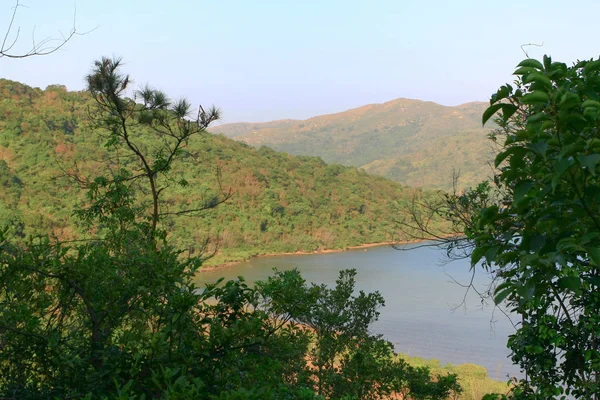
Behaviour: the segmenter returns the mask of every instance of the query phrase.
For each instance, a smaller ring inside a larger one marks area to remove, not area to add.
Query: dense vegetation
[[[473,269],[480,263],[497,277],[493,300],[505,304],[522,319],[508,342],[513,361],[527,374],[510,396],[515,399],[577,398],[594,399],[600,398],[600,269],[600,60],[579,61],[570,67],[545,56],[543,60],[526,59],[517,66],[515,85],[503,85],[491,98],[490,107],[482,114],[484,123],[498,112],[498,128],[489,138],[500,147],[494,162],[497,170],[492,184],[486,182],[461,194],[447,196],[445,203],[439,203],[425,212],[446,215],[458,230],[465,232],[467,238],[451,240],[449,251],[470,249]]]
[[[192,141],[171,172],[173,178],[161,204],[161,211],[172,213],[164,218],[172,242],[197,254],[201,251],[206,238],[220,238],[219,244],[212,243],[211,251],[218,245],[220,253],[210,262],[215,263],[243,259],[255,254],[341,249],[351,246],[404,238],[394,236],[395,230],[390,209],[413,198],[414,191],[379,177],[368,176],[363,171],[334,164],[330,165],[315,157],[295,157],[266,148],[254,149],[236,141],[202,132]],[[33,233],[49,232],[61,240],[75,239],[85,232],[85,227],[71,218],[73,208],[84,200],[82,188],[97,172],[118,164],[105,162],[108,155],[103,139],[95,134],[96,122],[91,114],[92,97],[86,92],[69,92],[62,86],[52,86],[43,91],[14,82],[0,79],[0,178],[3,189],[0,193],[0,220],[17,228],[14,233],[23,237]],[[211,202],[230,197],[225,206],[187,218],[184,224],[178,222],[182,217],[173,214],[189,208],[203,208]],[[131,131],[144,148],[153,148],[146,134],[151,127],[137,127]]]
[[[390,344],[368,330],[384,303],[379,293],[355,292],[354,270],[342,271],[334,287],[307,284],[296,271],[280,272],[250,288],[242,278],[197,289],[191,280],[204,261],[191,246],[198,238],[170,233],[178,226],[176,216],[202,215],[235,195],[221,183],[228,160],[211,153],[213,142],[205,130],[218,116],[218,110],[201,108],[194,119],[187,101],[172,102],[166,95],[147,86],[130,99],[124,96],[131,81],[121,73],[119,60],[102,59],[87,78],[91,98],[53,86],[44,92],[3,81],[0,169],[0,397],[11,399],[81,398],[86,399],[333,399],[430,399],[457,398],[465,388],[477,396],[465,377],[485,376],[478,367],[428,364],[394,355]],[[600,395],[600,315],[600,60],[579,61],[571,67],[545,56],[542,62],[528,58],[517,66],[515,87],[506,84],[494,94],[483,116],[483,124],[499,112],[491,139],[498,146],[493,183],[487,181],[470,190],[438,197],[421,192],[405,211],[413,218],[406,228],[441,239],[438,223],[430,225],[431,217],[448,219],[450,232],[466,234],[448,239],[448,255],[470,251],[473,273],[480,264],[497,277],[493,301],[507,304],[522,318],[509,342],[513,359],[527,374],[508,394],[484,394],[485,400],[570,398],[597,399]],[[280,222],[288,206],[281,197],[268,196],[260,226],[261,235]],[[36,46],[24,54],[10,52],[14,43],[0,47],[0,58],[42,55],[57,49]],[[316,178],[358,171],[334,165]],[[263,149],[263,153],[295,162],[300,160]],[[458,370],[465,372],[459,387]],[[357,213],[367,214],[364,203]],[[211,155],[204,164],[199,156]],[[37,107],[41,98],[48,107]],[[57,178],[53,165],[63,173]],[[307,159],[321,166],[320,159]]]
[[[263,123],[241,123],[227,124],[211,128],[212,132],[218,132],[255,146],[265,145],[290,154],[320,156],[326,161],[364,168],[367,172],[384,176],[411,187],[441,188],[447,190],[452,188],[452,170],[460,171],[459,186],[464,187],[475,184],[491,175],[492,171],[487,164],[493,157],[485,140],[487,129],[481,126],[480,117],[485,108],[485,103],[469,103],[453,107],[446,107],[430,102],[406,99],[398,99],[386,103],[370,105],[336,114],[320,116],[301,121],[286,120]]]
[[[199,291],[192,280],[203,260],[173,246],[166,231],[173,228],[169,213],[161,212],[168,191],[191,185],[174,166],[188,159],[193,140],[201,138],[204,129],[219,113],[202,109],[196,119],[191,118],[187,101],[171,102],[165,94],[148,87],[135,94],[142,99],[141,104],[123,96],[131,80],[120,72],[119,60],[99,60],[87,80],[95,104],[90,110],[98,143],[95,161],[101,160],[94,175],[82,175],[78,169],[64,171],[85,188],[86,195],[74,209],[73,217],[88,231],[89,239],[66,243],[46,235],[26,240],[19,237],[23,227],[12,220],[0,233],[0,397],[26,399],[80,398],[85,399],[379,399],[395,395],[415,399],[443,399],[462,391],[453,373],[432,377],[427,367],[415,367],[393,354],[391,343],[369,333],[369,325],[377,319],[384,301],[378,293],[355,292],[354,270],[342,271],[334,288],[306,284],[296,270],[280,273],[249,288],[242,279],[210,285]],[[3,164],[7,179],[2,182],[11,189],[4,202],[15,201],[25,184]],[[218,204],[221,193],[210,193],[205,202],[183,204],[189,211],[210,209]]]
[[[506,301],[523,319],[522,325],[507,343],[513,352],[513,361],[519,364],[529,377],[522,384],[523,395],[548,398],[565,394],[584,399],[598,398],[600,391],[600,324],[600,179],[600,60],[581,61],[571,67],[544,56],[543,63],[530,59],[521,62],[515,73],[518,77],[515,88],[509,85],[503,86],[492,98],[491,105],[484,115],[484,121],[497,111],[501,111],[500,130],[491,138],[501,142],[503,148],[496,157],[497,175],[494,196],[502,200],[502,206],[490,205],[477,214],[467,234],[475,241],[474,262],[485,257],[485,265],[494,265],[502,282],[496,289],[496,302]]]
[[[1,237],[0,327],[3,350],[0,356],[0,397],[25,399],[81,398],[250,399],[306,399],[329,398],[368,399],[402,392],[415,399],[442,399],[459,390],[455,375],[445,372],[432,381],[428,367],[413,367],[393,354],[391,344],[368,333],[368,327],[377,317],[382,300],[377,293],[354,296],[353,271],[342,272],[335,289],[305,284],[297,272],[291,271],[275,276],[251,289],[241,281],[231,281],[219,286],[209,286],[199,295],[190,279],[198,265],[197,259],[181,260],[176,251],[164,242],[158,252],[151,243],[144,243],[137,230],[113,232],[116,239],[71,247],[52,245],[46,241],[32,243],[25,249],[13,246]]]

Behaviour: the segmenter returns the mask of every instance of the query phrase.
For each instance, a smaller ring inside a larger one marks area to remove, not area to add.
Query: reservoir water
[[[474,363],[487,368],[489,376],[495,379],[505,381],[508,375],[520,377],[519,368],[511,363],[506,343],[514,328],[508,317],[490,303],[486,303],[472,290],[468,292],[461,284],[469,284],[472,275],[468,260],[460,260],[447,263],[443,249],[406,245],[402,251],[385,246],[335,253],[278,256],[257,258],[225,268],[199,273],[198,284],[213,282],[221,276],[231,280],[241,275],[250,283],[265,279],[273,273],[273,269],[285,270],[297,268],[308,282],[334,284],[340,270],[354,267],[357,271],[357,288],[368,292],[379,291],[385,299],[387,305],[381,309],[379,321],[372,326],[372,332],[383,334],[385,338],[394,344],[396,351],[414,356],[439,359],[442,364]],[[485,290],[490,279],[482,269],[475,272],[474,283],[479,290]]]

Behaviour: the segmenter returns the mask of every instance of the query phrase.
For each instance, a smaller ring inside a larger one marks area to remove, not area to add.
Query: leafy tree
[[[50,242],[47,238],[33,239],[24,245],[11,243],[4,229],[0,236],[0,333],[2,348],[0,394],[22,398],[83,396],[92,389],[99,396],[132,390],[148,395],[157,390],[168,394],[183,382],[188,394],[205,388],[200,381],[186,381],[187,377],[180,373],[184,358],[194,354],[189,342],[203,332],[194,315],[199,299],[191,279],[200,265],[201,259],[180,257],[181,253],[164,240],[165,232],[157,228],[159,215],[157,211],[159,195],[165,187],[156,187],[158,174],[166,174],[191,136],[204,130],[199,122],[187,120],[187,103],[182,100],[172,108],[166,96],[146,88],[143,94],[148,104],[139,106],[119,96],[126,87],[126,78],[117,73],[118,64],[103,59],[89,78],[92,92],[104,114],[98,116],[98,124],[109,129],[107,146],[118,150],[122,140],[139,164],[142,175],[132,175],[118,153],[114,159],[120,168],[110,179],[100,176],[90,181],[88,186],[91,205],[77,210],[76,214],[102,235],[82,244],[70,245]],[[141,116],[133,123],[150,125],[161,137],[151,165],[150,159],[129,134],[132,123],[129,118],[136,115]],[[154,206],[150,212],[136,197],[142,197],[150,192]],[[218,115],[213,109],[207,120],[202,113],[200,123],[208,124]],[[147,178],[148,191],[136,184],[141,177]]]
[[[16,207],[21,197],[23,185],[22,181],[14,174],[4,160],[0,160],[0,188],[2,189],[2,193],[0,193],[0,226],[12,226],[12,235],[23,236],[23,230],[22,213],[16,210]]]
[[[349,167],[335,167],[338,175],[333,178],[327,176],[327,165],[315,157],[298,157],[266,150],[260,151],[219,135],[200,133],[191,137],[188,144],[173,163],[168,175],[159,174],[156,181],[159,187],[169,186],[159,194],[160,228],[168,230],[170,243],[179,248],[186,248],[200,254],[206,236],[219,237],[218,252],[208,263],[216,264],[245,259],[254,255],[337,248],[393,240],[393,214],[388,211],[394,202],[410,197],[413,190]],[[43,90],[0,79],[0,156],[10,167],[10,172],[23,182],[20,201],[7,204],[8,212],[22,215],[25,235],[51,233],[60,240],[74,240],[85,234],[91,238],[90,229],[70,216],[74,207],[94,203],[84,196],[99,175],[106,179],[97,183],[97,196],[102,196],[108,183],[125,168],[131,175],[138,167],[127,147],[105,146],[110,132],[104,127],[98,128],[97,102],[86,92],[69,92],[57,85]],[[149,224],[152,207],[151,190],[141,191],[142,185],[148,186],[146,177],[139,177],[136,182],[123,180],[132,192],[138,222]],[[128,127],[135,143],[152,160],[159,146],[158,137],[147,125],[138,124],[133,116]],[[191,218],[192,213],[177,217],[178,212],[210,205],[212,199],[222,200],[230,192],[231,196],[228,207],[217,207]],[[63,177],[67,174],[81,179],[78,185]],[[207,250],[209,254],[215,251],[214,239]]]
[[[163,222],[166,213],[160,196],[174,179],[172,169],[192,136],[200,136],[218,113],[201,111],[197,119],[188,119],[189,106],[184,100],[172,105],[162,93],[147,88],[137,94],[143,101],[141,105],[123,95],[130,79],[119,73],[119,61],[102,59],[88,78],[90,89],[98,107],[94,122],[105,132],[106,148],[115,154],[104,159],[107,174],[86,180],[75,174],[71,175],[88,186],[88,204],[77,209],[75,215],[84,220],[95,237],[63,244],[44,235],[17,244],[5,228],[0,231],[0,397],[26,399],[82,398],[89,399],[191,399],[320,399],[324,398],[373,399],[405,390],[415,399],[441,399],[460,391],[453,374],[433,379],[428,369],[414,369],[395,357],[390,344],[368,333],[369,324],[375,320],[383,301],[378,293],[354,295],[354,271],[342,272],[335,288],[306,284],[297,271],[281,273],[251,288],[242,279],[214,284],[199,290],[192,280],[202,261],[199,257],[187,257],[168,241]],[[274,212],[279,200],[274,192],[267,198],[273,220],[286,212]],[[15,175],[0,183],[20,190],[20,181]],[[218,204],[216,200],[184,212],[195,212]],[[272,158],[285,157],[273,152]],[[0,167],[8,173],[7,164]]]
[[[88,90],[96,102],[97,106],[93,119],[97,128],[104,129],[107,133],[105,146],[114,150],[108,163],[116,168],[113,178],[96,177],[94,182],[89,184],[91,197],[96,200],[93,206],[87,210],[93,216],[103,213],[104,204],[113,189],[110,185],[115,185],[113,190],[136,189],[139,197],[139,191],[147,190],[150,194],[151,211],[148,220],[149,233],[155,235],[160,217],[170,214],[161,203],[161,194],[173,180],[170,172],[175,162],[184,155],[184,150],[192,137],[203,133],[210,124],[219,118],[219,112],[214,106],[207,111],[200,105],[196,116],[191,118],[191,104],[185,99],[173,102],[162,92],[147,86],[136,92],[133,99],[126,98],[125,94],[131,82],[130,77],[120,72],[121,60],[104,58],[96,62],[92,73],[87,76]],[[222,198],[212,198],[205,202],[189,209],[176,211],[177,215],[196,213],[214,207],[227,199],[230,195],[226,195]],[[98,197],[97,188],[109,188],[107,195]],[[143,134],[136,132],[136,127],[147,127]],[[176,182],[184,187],[188,184],[184,178]],[[154,136],[149,144],[144,142],[149,134]],[[141,214],[145,216],[145,209],[142,203]],[[139,180],[145,181],[140,185]],[[137,103],[138,98],[142,104]]]
[[[497,304],[504,303],[522,318],[517,330],[509,339],[508,346],[512,351],[512,359],[527,374],[513,394],[515,398],[553,398],[565,395],[585,399],[598,398],[600,365],[600,274],[600,60],[579,61],[570,67],[545,56],[542,62],[532,59],[522,61],[515,72],[517,78],[514,85],[504,85],[491,97],[490,106],[483,114],[484,123],[498,113],[497,123],[499,127],[489,136],[498,147],[493,184],[484,183],[466,192],[447,196],[443,206],[423,207],[444,215],[464,231],[466,241],[471,245],[471,261],[474,268],[480,262],[497,277],[494,298]],[[451,242],[454,246],[462,240],[458,238]]]
[[[367,294],[361,291],[356,295],[355,280],[356,270],[341,270],[334,288],[330,288],[324,285],[306,284],[296,271],[279,272],[266,282],[257,284],[261,291],[271,298],[271,309],[278,320],[299,322],[302,331],[311,339],[303,356],[306,362],[303,368],[303,376],[318,395],[329,398],[379,399],[402,393],[405,398],[420,399],[445,399],[452,395],[462,393],[455,374],[432,377],[428,368],[413,368],[402,359],[395,356],[392,345],[379,335],[372,335],[369,331],[371,324],[377,320],[379,315],[378,309],[385,304],[379,292]],[[289,281],[287,287],[280,284],[283,279]]]
[[[242,279],[209,285],[199,294],[190,279],[198,260],[181,261],[178,253],[166,244],[156,249],[144,240],[130,241],[125,252],[122,245],[107,241],[68,248],[45,241],[33,243],[23,250],[1,238],[0,330],[3,351],[0,355],[0,396],[20,398],[84,397],[91,398],[145,398],[304,399],[327,398],[378,399],[397,392],[414,399],[444,399],[460,390],[454,374],[432,378],[427,368],[414,368],[394,356],[391,345],[379,337],[368,334],[368,325],[377,314],[378,294],[352,296],[354,271],[342,271],[335,289],[306,284],[297,271],[278,273],[267,281],[250,288]]]

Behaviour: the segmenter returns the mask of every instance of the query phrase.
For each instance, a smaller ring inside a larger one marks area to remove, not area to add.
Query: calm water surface
[[[414,356],[439,359],[442,364],[474,363],[485,366],[493,379],[504,380],[508,374],[520,376],[518,368],[511,363],[506,345],[508,335],[515,330],[507,317],[490,304],[483,304],[475,292],[468,292],[463,306],[459,306],[465,296],[465,289],[452,280],[465,284],[471,280],[468,261],[463,260],[446,263],[443,250],[427,247],[416,248],[406,251],[400,251],[387,246],[366,249],[326,254],[280,256],[257,258],[229,267],[199,274],[197,283],[213,282],[220,277],[233,279],[242,274],[249,283],[265,279],[273,273],[273,268],[284,270],[297,268],[308,282],[321,283],[333,285],[341,269],[355,268],[358,272],[356,279],[358,289],[370,292],[378,290],[385,298],[386,306],[382,309],[379,321],[373,325],[372,332],[384,334],[385,338],[394,344],[396,351]],[[477,270],[474,283],[483,291],[489,279],[482,270]]]

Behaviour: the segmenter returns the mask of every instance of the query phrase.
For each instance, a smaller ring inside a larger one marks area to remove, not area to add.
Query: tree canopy
[[[207,237],[220,239],[207,252],[219,251],[209,262],[215,264],[244,259],[257,254],[338,249],[359,245],[407,238],[396,237],[391,209],[396,203],[403,207],[415,190],[354,168],[327,164],[317,157],[297,157],[265,148],[255,149],[222,136],[200,131],[193,135],[172,166],[167,179],[163,173],[156,177],[159,187],[166,187],[158,197],[164,227],[168,228],[171,243],[199,255]],[[109,180],[124,167],[137,186],[144,178],[138,164],[125,157],[132,154],[120,141],[106,147],[110,131],[107,126],[97,127],[100,122],[95,100],[86,92],[71,92],[57,84],[42,90],[0,78],[0,159],[4,160],[15,180],[5,181],[11,198],[0,192],[0,221],[17,221],[21,228],[16,233],[27,236],[48,232],[62,241],[76,239],[87,231],[83,224],[70,218],[73,208],[86,202],[86,187],[101,175]],[[164,143],[152,126],[138,122],[144,101],[138,96],[138,108],[128,121],[131,140],[149,159],[151,166]],[[226,206],[213,208],[208,212],[178,214],[193,209],[204,208],[225,198],[230,192],[231,196]],[[151,197],[134,197],[139,206],[152,206]],[[428,196],[436,196],[432,191],[422,191]],[[72,178],[81,179],[75,185]]]
[[[466,192],[448,196],[445,205],[436,209],[463,229],[467,242],[472,244],[471,261],[474,269],[480,263],[496,276],[495,302],[505,304],[522,319],[508,343],[513,359],[527,375],[513,393],[514,398],[553,398],[565,395],[585,399],[597,398],[600,391],[598,376],[600,372],[600,103],[600,60],[577,61],[572,67],[545,56],[542,61],[527,58],[517,66],[515,82],[501,87],[491,98],[489,108],[483,113],[483,123],[496,115],[498,127],[489,137],[499,148],[494,162],[497,171],[491,184],[485,183]],[[456,248],[457,239],[451,243]]]
[[[87,188],[88,196],[82,199],[73,217],[84,222],[89,235],[67,243],[44,234],[23,240],[5,228],[0,229],[0,397],[26,399],[80,398],[85,399],[329,399],[379,399],[400,393],[407,399],[440,400],[462,392],[455,374],[432,375],[427,367],[414,367],[395,355],[391,344],[368,330],[377,319],[384,299],[377,293],[355,292],[354,270],[342,271],[334,288],[306,283],[297,271],[280,272],[250,288],[242,278],[196,288],[192,279],[204,260],[170,243],[160,194],[167,182],[176,182],[174,165],[187,155],[180,150],[199,137],[215,113],[200,114],[197,120],[187,118],[187,102],[170,103],[164,95],[150,89],[142,93],[142,105],[121,95],[128,79],[120,73],[118,61],[104,59],[96,63],[88,82],[99,107],[96,126],[108,150],[118,154],[101,159],[97,175],[86,180],[75,173],[69,175]],[[8,202],[18,195],[21,182],[4,162],[0,167],[7,175],[0,183],[11,189],[6,196]],[[340,174],[345,168],[333,167],[327,173]],[[151,131],[137,129],[148,124]],[[262,150],[274,157],[277,153]]]

